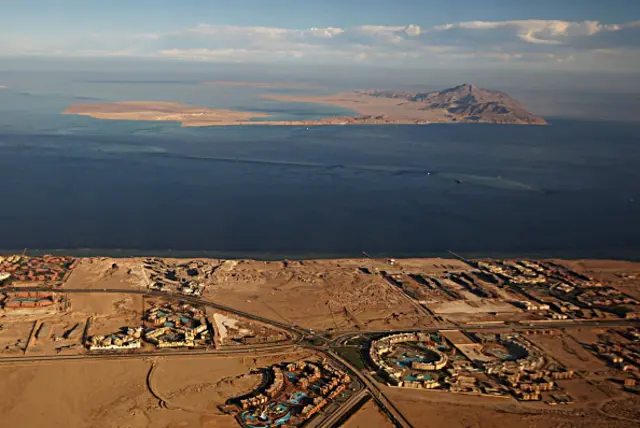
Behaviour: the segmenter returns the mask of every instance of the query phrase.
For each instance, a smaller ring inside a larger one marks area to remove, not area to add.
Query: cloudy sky
[[[163,58],[177,60],[240,62],[277,62],[292,61],[302,63],[378,64],[416,67],[443,66],[589,70],[632,72],[640,69],[640,0],[453,0],[447,1],[413,0],[117,0],[0,0],[0,56],[115,57]]]

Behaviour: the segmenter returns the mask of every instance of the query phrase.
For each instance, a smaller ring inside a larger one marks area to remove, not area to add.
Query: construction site
[[[31,296],[21,297],[21,293],[27,292],[17,292],[15,297],[11,292],[3,301],[3,308],[0,312],[0,356],[5,355],[35,355],[58,354],[62,352],[79,351],[86,324],[85,319],[71,314],[70,300],[68,296],[52,293],[45,293],[41,296],[33,296],[37,292],[28,292]],[[52,303],[39,306],[33,304],[33,298],[34,299],[47,300]]]
[[[216,345],[219,347],[232,346],[230,347],[245,346],[252,346],[285,342],[291,340],[291,335],[285,331],[271,326],[244,318],[237,317],[232,314],[219,311],[215,311],[210,319],[213,319],[214,329],[216,333]]]
[[[146,275],[148,275],[148,288],[152,290],[178,293],[190,296],[201,296],[205,290],[206,282],[217,267],[217,264],[201,260],[197,260],[186,262],[171,261],[155,258],[146,258],[143,265]]]

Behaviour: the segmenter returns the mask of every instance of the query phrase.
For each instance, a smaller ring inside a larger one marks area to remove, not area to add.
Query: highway
[[[307,428],[331,428],[336,427],[341,418],[351,410],[355,406],[360,403],[363,399],[369,395],[369,392],[365,389],[364,389],[353,394],[348,400],[344,402],[338,410],[334,412],[325,419],[316,425],[313,425],[313,419]]]
[[[322,345],[301,344],[302,347],[317,351],[327,355],[338,361],[348,368],[352,375],[360,379],[384,411],[399,428],[412,428],[400,412],[386,398],[373,382],[362,374],[348,362],[330,350],[326,339],[300,327],[288,325],[251,314],[207,300],[190,296],[149,290],[125,289],[53,289],[46,287],[9,287],[1,290],[5,292],[28,291],[39,292],[53,292],[61,294],[99,293],[104,294],[132,294],[177,299],[182,301],[216,309],[230,313],[269,325],[277,327],[290,333],[294,343],[299,343],[306,337],[320,342]],[[181,351],[169,353],[133,353],[41,356],[0,358],[0,363],[13,363],[36,361],[65,360],[75,360],[89,358],[102,358],[106,359],[123,358],[136,358],[156,356],[211,355],[243,355],[256,353],[256,349],[245,349],[234,352],[227,350],[193,351]]]
[[[203,355],[219,356],[252,355],[273,352],[278,354],[300,347],[325,354],[345,367],[364,384],[364,389],[355,394],[336,412],[319,424],[323,427],[331,427],[335,423],[353,406],[357,404],[364,394],[369,393],[396,426],[402,428],[412,428],[411,424],[377,386],[377,382],[365,372],[361,372],[345,359],[334,352],[333,348],[340,345],[353,336],[369,334],[389,334],[420,331],[433,332],[444,329],[439,327],[412,329],[376,330],[344,332],[339,336],[330,341],[309,330],[268,319],[197,297],[151,290],[137,289],[53,289],[46,287],[10,287],[1,289],[5,292],[26,291],[54,292],[60,294],[100,293],[105,294],[133,294],[174,299],[231,313],[257,322],[276,327],[291,334],[291,342],[285,343],[237,348],[229,348],[213,350],[204,350],[116,353],[73,355],[27,356],[0,358],[0,364],[60,360],[103,359],[137,358],[146,357],[173,357]],[[466,325],[458,327],[467,330],[492,330],[507,329],[511,330],[586,327],[620,327],[640,325],[640,321],[628,320],[587,320],[585,321],[567,321],[529,324],[525,323],[512,323],[496,325]],[[409,298],[411,303],[424,313],[425,308]],[[385,281],[388,287],[397,288]],[[407,297],[402,290],[395,290]]]
[[[147,352],[138,352],[134,351],[128,352],[117,351],[107,352],[99,352],[87,354],[38,355],[9,357],[0,357],[0,364],[12,364],[25,362],[54,361],[93,360],[107,360],[130,359],[149,357],[159,357],[164,358],[194,356],[233,356],[237,355],[241,356],[247,354],[265,356],[263,355],[282,354],[288,352],[294,352],[297,345],[292,344],[274,345],[250,349],[246,348],[234,349],[202,350],[194,349],[186,351],[174,350],[166,350]]]
[[[346,360],[332,351],[326,353],[347,367],[356,375],[371,392],[373,397],[379,405],[383,411],[385,411],[395,425],[400,428],[412,428],[412,426],[404,416],[387,398],[384,394],[377,386],[374,380],[370,379],[367,374],[359,371]]]

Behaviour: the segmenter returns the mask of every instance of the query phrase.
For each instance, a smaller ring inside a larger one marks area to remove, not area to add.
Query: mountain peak
[[[466,91],[472,91],[477,89],[477,87],[472,84],[465,83],[465,84],[460,85],[453,88],[451,88],[455,90]]]
[[[372,96],[404,100],[419,105],[419,110],[430,111],[440,111],[453,121],[472,122],[507,123],[545,124],[544,119],[531,113],[519,102],[503,92],[479,88],[472,84],[467,83],[439,91],[419,92],[369,91],[368,94]]]

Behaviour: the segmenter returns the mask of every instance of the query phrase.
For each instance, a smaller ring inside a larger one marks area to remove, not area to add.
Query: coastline
[[[334,106],[348,109],[354,111],[361,116],[379,116],[384,115],[395,118],[396,120],[413,121],[444,121],[448,119],[444,110],[442,111],[428,111],[418,110],[410,103],[391,98],[385,98],[375,97],[355,92],[341,92],[335,94],[320,96],[300,96],[280,94],[264,94],[261,98],[272,100],[288,102],[319,104]]]
[[[365,92],[344,92],[325,96],[295,96],[280,94],[263,94],[262,98],[276,101],[315,104],[337,107],[355,112],[358,115],[328,117],[310,120],[263,120],[274,116],[268,113],[222,109],[214,109],[187,105],[175,102],[133,101],[95,103],[76,103],[65,109],[62,114],[88,116],[96,119],[111,120],[164,121],[179,122],[184,127],[239,126],[315,126],[338,125],[418,125],[460,123],[470,123],[522,125],[547,125],[546,121],[540,117],[524,118],[509,116],[502,117],[477,115],[473,116],[455,115],[442,108],[423,109],[419,103],[403,101],[395,98],[373,96]]]
[[[327,105],[351,110],[357,112],[359,117],[339,118],[331,118],[336,120],[343,119],[350,119],[356,122],[371,124],[422,124],[471,123],[502,124],[527,125],[548,125],[546,121],[540,117],[533,122],[529,122],[518,118],[498,119],[494,118],[486,119],[479,116],[472,118],[452,114],[444,108],[423,109],[421,104],[396,98],[373,96],[367,91],[353,91],[317,96],[300,96],[280,94],[263,94],[261,98],[278,101]]]
[[[84,258],[106,257],[115,258],[127,258],[150,257],[188,259],[217,259],[240,260],[273,261],[296,260],[352,260],[369,258],[380,259],[394,258],[399,260],[404,259],[417,259],[421,260],[442,259],[457,259],[447,251],[423,252],[391,253],[355,252],[266,252],[210,250],[132,249],[99,249],[79,248],[75,249],[0,249],[0,256],[21,254],[26,250],[27,255],[38,256],[48,254],[58,256],[70,256]],[[613,262],[619,261],[640,262],[640,252],[624,256],[606,255],[560,251],[554,252],[482,252],[461,252],[464,257],[470,259],[512,259],[523,258],[543,260],[562,260],[576,262],[592,260],[592,261]]]

